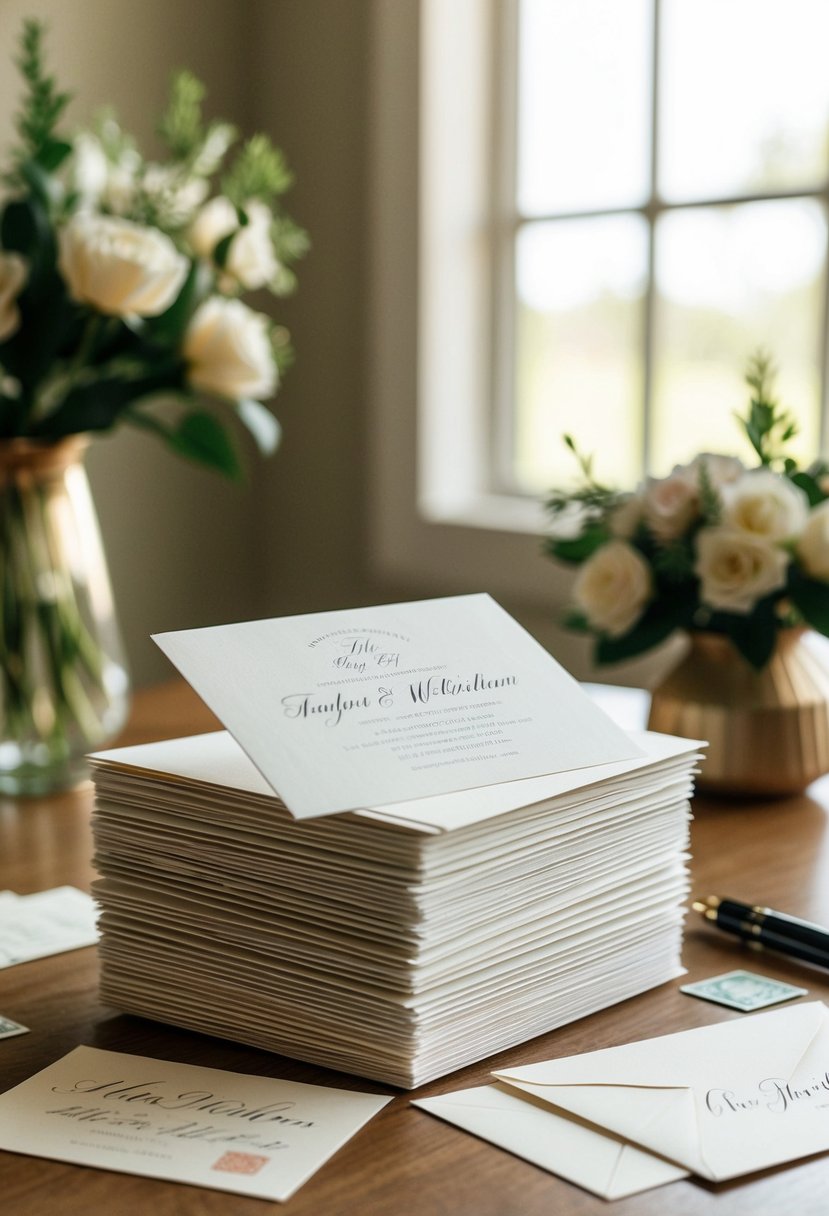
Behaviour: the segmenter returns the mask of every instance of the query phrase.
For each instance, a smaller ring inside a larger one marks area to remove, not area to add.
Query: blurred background
[[[281,451],[269,462],[249,454],[250,482],[241,488],[175,459],[150,438],[130,430],[95,442],[88,464],[135,683],[165,679],[170,669],[148,639],[153,631],[462,591],[489,590],[580,675],[588,674],[586,645],[556,628],[567,579],[539,556],[543,494],[576,474],[560,436],[570,431],[607,481],[631,488],[647,471],[660,475],[701,449],[743,453],[731,413],[744,405],[743,368],[753,350],[765,346],[780,366],[779,392],[800,420],[802,455],[817,454],[826,416],[827,204],[829,197],[829,76],[822,61],[829,31],[826,0],[141,0],[0,0],[0,144],[9,142],[19,80],[10,65],[23,18],[46,19],[50,59],[61,85],[74,93],[69,125],[110,104],[149,153],[172,70],[188,66],[208,85],[207,115],[228,118],[248,134],[263,128],[284,151],[297,179],[285,207],[311,235],[312,251],[298,266],[299,291],[273,314],[291,330],[297,357],[273,406],[285,430]],[[634,663],[612,677],[636,680],[643,670]]]

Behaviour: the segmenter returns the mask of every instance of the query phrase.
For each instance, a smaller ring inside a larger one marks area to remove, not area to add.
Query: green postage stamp
[[[808,990],[742,970],[736,970],[712,978],[682,986],[680,992],[745,1012],[753,1011],[807,994]]]

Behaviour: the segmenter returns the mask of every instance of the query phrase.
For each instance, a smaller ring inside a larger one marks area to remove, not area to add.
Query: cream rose
[[[789,480],[766,469],[747,472],[735,482],[722,488],[723,510],[722,525],[740,530],[771,542],[779,542],[797,535],[806,522],[809,506],[806,494]]]
[[[785,585],[788,556],[785,551],[770,543],[762,537],[733,527],[703,528],[698,534],[696,542],[697,558],[695,569],[701,581],[700,597],[703,603],[714,609],[741,614],[749,614],[760,599]]]
[[[240,301],[214,296],[201,305],[194,315],[184,338],[183,353],[188,365],[188,378],[195,388],[232,400],[267,398],[274,393],[279,378],[268,332],[268,318],[250,309]]]
[[[191,226],[189,234],[192,247],[200,256],[211,258],[217,245],[228,236],[232,236],[219,285],[224,289],[232,291],[238,286],[248,290],[254,290],[267,285],[276,277],[279,267],[270,233],[272,217],[269,207],[257,200],[251,200],[244,207],[248,222],[244,225],[239,224],[236,209],[225,196],[218,196],[204,206]]]
[[[671,541],[683,535],[697,516],[699,508],[697,477],[689,468],[679,466],[668,476],[661,479],[650,478],[646,484],[643,497],[643,514],[645,523],[656,538],[663,541]]]
[[[18,254],[0,251],[0,342],[6,341],[17,329],[20,322],[20,316],[16,300],[25,283],[28,271],[25,259]]]
[[[190,226],[187,234],[191,247],[196,254],[206,259],[210,259],[218,243],[238,228],[238,218],[235,206],[224,196],[217,196],[209,201],[201,208]]]
[[[829,501],[825,501],[814,508],[810,513],[806,523],[796,543],[796,552],[806,573],[814,578],[829,581]]]
[[[593,628],[612,637],[618,637],[628,632],[637,621],[652,594],[652,579],[650,567],[636,549],[622,540],[612,540],[598,549],[580,568],[573,590],[574,600]]]
[[[165,311],[177,297],[188,271],[188,262],[169,238],[160,232],[123,219],[82,213],[73,217],[59,235],[59,266],[73,298],[105,313],[117,316],[155,316]]]

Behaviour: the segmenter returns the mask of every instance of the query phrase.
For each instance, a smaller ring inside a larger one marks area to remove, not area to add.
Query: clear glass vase
[[[110,740],[124,724],[129,706],[129,682],[114,610],[107,568],[83,460],[87,442],[81,435],[48,445],[21,439],[0,441],[0,758],[0,794],[38,796],[75,784],[86,776],[85,754]]]

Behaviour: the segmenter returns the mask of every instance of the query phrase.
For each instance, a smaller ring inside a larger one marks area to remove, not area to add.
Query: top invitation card
[[[296,818],[306,818],[432,796],[635,758],[642,751],[603,713],[554,659],[488,595],[483,594],[257,621],[157,635],[154,640],[221,720]]]

